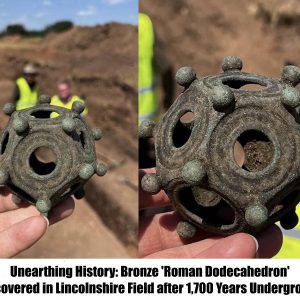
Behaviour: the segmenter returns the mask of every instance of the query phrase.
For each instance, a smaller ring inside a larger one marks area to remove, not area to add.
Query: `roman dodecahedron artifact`
[[[15,111],[15,106],[11,103],[4,106],[4,112],[11,117],[8,124],[1,133],[0,140],[0,185],[6,185],[14,194],[13,198],[14,202],[28,201],[35,205],[42,214],[46,215],[55,205],[73,195],[80,200],[84,195],[83,185],[96,173],[102,177],[106,172],[106,167],[103,163],[97,164],[95,145],[95,140],[99,140],[102,134],[100,129],[90,130],[80,115],[85,108],[81,102],[77,101],[73,104],[72,110],[50,105],[50,97],[43,95],[40,99],[40,104],[35,107],[18,111]]]
[[[156,174],[147,174],[142,179],[141,185],[144,191],[154,194],[163,189],[169,195],[174,207],[180,214],[184,221],[178,224],[177,230],[182,238],[191,238],[198,227],[213,234],[226,235],[241,232],[258,233],[278,220],[284,228],[291,229],[299,222],[294,210],[300,199],[300,120],[298,110],[300,103],[300,93],[295,87],[300,81],[300,68],[290,65],[284,67],[280,80],[242,72],[242,60],[237,57],[226,57],[222,65],[223,73],[199,79],[192,68],[186,67],[179,69],[176,75],[176,82],[185,88],[157,125],[147,120],[140,125],[140,138],[154,137],[156,156]],[[252,85],[256,89],[249,89]]]

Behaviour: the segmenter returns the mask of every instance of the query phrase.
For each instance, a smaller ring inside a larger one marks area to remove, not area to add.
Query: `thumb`
[[[47,221],[44,217],[40,216],[33,216],[13,225],[4,231],[0,232],[0,258],[7,258],[12,257],[23,251],[27,249],[37,242],[45,233],[47,229],[48,225]]]
[[[243,233],[239,233],[228,237],[220,239],[210,247],[199,253],[194,256],[194,258],[255,258],[257,254],[258,247],[258,243],[256,239],[252,236],[248,234]]]

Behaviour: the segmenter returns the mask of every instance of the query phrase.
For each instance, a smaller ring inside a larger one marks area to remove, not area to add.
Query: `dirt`
[[[128,255],[134,256],[136,252],[137,202],[137,56],[137,27],[123,24],[112,23],[107,25],[92,27],[76,27],[66,32],[58,34],[51,34],[44,38],[24,38],[17,36],[0,38],[0,107],[10,101],[15,80],[20,74],[25,63],[30,62],[35,63],[39,68],[38,84],[40,93],[52,95],[56,92],[56,83],[67,78],[72,82],[74,92],[85,99],[89,110],[87,122],[91,127],[100,127],[103,132],[103,139],[96,144],[98,160],[106,163],[109,167],[109,173],[104,178],[93,178],[87,187],[87,201],[77,206],[73,217],[52,227],[43,240],[25,254],[26,257],[114,257]],[[0,128],[4,126],[9,119],[0,111]],[[112,222],[115,218],[119,222]]]
[[[0,39],[0,104],[6,103],[10,98],[15,79],[20,75],[23,65],[29,61],[38,65],[40,70],[38,80],[40,93],[51,94],[56,93],[56,83],[61,80],[68,79],[72,81],[74,91],[86,100],[90,113],[87,120],[90,125],[100,126],[105,136],[104,143],[114,145],[110,152],[119,155],[125,155],[135,159],[137,148],[136,137],[137,103],[136,99],[137,71],[137,28],[129,25],[110,24],[103,26],[91,27],[76,27],[64,33],[58,34],[51,34],[44,39],[26,39],[18,37],[8,37]],[[8,120],[1,114],[1,126]]]
[[[198,78],[220,72],[223,58],[228,55],[236,55],[241,57],[244,65],[243,70],[276,78],[280,77],[282,66],[287,62],[300,65],[299,12],[293,5],[287,5],[288,2],[296,2],[291,0],[284,1],[284,5],[278,5],[283,1],[233,0],[224,1],[214,0],[209,1],[201,0],[168,0],[164,1],[154,0],[140,0],[140,11],[147,13],[152,18],[157,38],[163,42],[175,70],[182,66],[192,66],[197,72]],[[275,21],[269,22],[259,14],[259,2],[268,3],[265,8]],[[294,16],[287,19],[284,15]],[[181,89],[177,87],[177,96]],[[284,20],[279,22],[275,20]]]
[[[257,172],[262,170],[266,168],[272,161],[274,153],[274,149],[273,144],[269,141],[270,142],[262,141],[251,141],[244,146],[245,156],[244,168],[249,171],[252,172]]]

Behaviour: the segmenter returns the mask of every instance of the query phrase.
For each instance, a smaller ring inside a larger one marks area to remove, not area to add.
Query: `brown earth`
[[[242,58],[245,71],[279,78],[283,64],[288,61],[300,66],[300,42],[299,38],[300,24],[299,1],[289,0],[285,1],[269,0],[264,1],[256,0],[229,0],[225,1],[213,0],[208,1],[202,0],[140,0],[140,11],[145,12],[152,18],[157,36],[164,44],[175,70],[184,65],[192,66],[197,71],[198,77],[204,76],[220,72],[222,59],[228,55],[236,55]],[[264,14],[269,15],[269,20],[261,14],[262,8],[262,2]],[[176,94],[177,96],[181,88],[178,88]]]
[[[74,215],[67,220],[53,226],[46,235],[36,246],[24,253],[21,257],[123,257],[127,255],[134,256],[136,251],[137,209],[137,84],[137,27],[113,23],[102,26],[90,27],[76,27],[64,33],[48,35],[45,39],[34,38],[8,37],[0,38],[0,106],[9,101],[13,90],[15,78],[20,75],[23,65],[29,61],[39,65],[40,73],[38,80],[40,93],[55,94],[57,80],[69,79],[73,84],[74,91],[85,99],[89,110],[87,121],[91,127],[99,127],[103,130],[104,138],[96,144],[98,160],[106,163],[110,168],[109,172],[104,178],[93,178],[87,187],[87,201],[78,203]],[[1,112],[0,117],[0,127],[4,126],[9,119]]]

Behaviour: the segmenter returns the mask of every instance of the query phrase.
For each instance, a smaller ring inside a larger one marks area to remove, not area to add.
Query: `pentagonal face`
[[[286,121],[275,114],[271,114],[261,106],[261,110],[256,110],[250,107],[246,107],[239,109],[237,108],[233,113],[223,118],[215,129],[211,137],[209,146],[210,150],[208,158],[208,171],[214,187],[219,189],[226,194],[230,188],[232,192],[231,198],[235,193],[237,198],[246,193],[253,195],[257,195],[257,198],[261,198],[263,193],[273,190],[286,181],[288,182],[289,174],[293,173],[296,169],[295,161],[296,157],[296,141]],[[242,164],[238,165],[234,156],[234,146],[237,141],[242,146],[245,154],[245,158]],[[224,185],[227,190],[222,190]]]
[[[85,180],[80,179],[79,172],[83,165],[91,165],[95,171],[96,167],[96,159],[94,141],[92,134],[77,113],[61,108],[55,107],[48,105],[42,105],[35,108],[17,112],[14,113],[7,128],[4,132],[1,139],[1,154],[0,159],[1,165],[9,174],[9,182],[6,184],[22,199],[35,202],[39,199],[47,199],[51,200],[53,205],[69,196],[82,187]],[[73,119],[75,126],[72,132],[66,133],[62,124],[65,118]],[[16,120],[22,120],[28,123],[28,128],[22,132],[16,132]]]
[[[299,131],[296,113],[282,104],[282,91],[286,85],[273,79],[237,71],[233,71],[195,81],[177,99],[156,128],[156,137],[157,170],[162,185],[172,199],[175,208],[190,222],[215,234],[228,234],[241,231],[256,232],[282,218],[287,211],[299,202],[299,177],[300,157],[297,150],[300,146]],[[205,169],[206,175],[198,182],[193,182],[200,170],[186,172],[187,165],[195,161],[200,165],[201,171]],[[223,106],[215,107],[214,97],[224,94],[228,98]],[[262,212],[261,217],[267,211],[268,219],[255,219],[255,212]],[[222,87],[216,95],[216,86]],[[254,89],[248,84],[259,85]],[[244,217],[248,213],[248,222]]]

